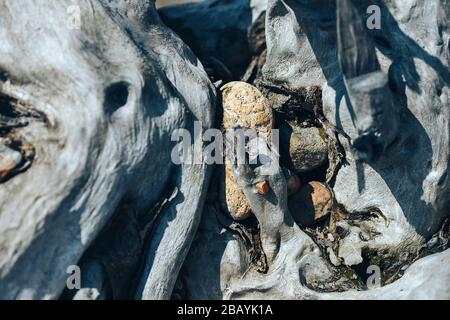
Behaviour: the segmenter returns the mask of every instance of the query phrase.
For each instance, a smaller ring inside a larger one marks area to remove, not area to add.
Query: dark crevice
[[[105,98],[104,107],[106,112],[111,114],[127,104],[129,95],[129,83],[121,81],[113,84],[106,88],[105,93]]]

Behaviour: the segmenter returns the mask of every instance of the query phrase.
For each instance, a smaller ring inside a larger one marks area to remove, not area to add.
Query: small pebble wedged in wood
[[[291,163],[296,172],[301,173],[313,170],[324,164],[328,157],[328,146],[324,139],[320,128],[312,127],[301,128],[294,125],[284,124],[281,128],[281,133],[283,141],[288,141],[289,145],[289,149],[288,152]]]
[[[270,191],[270,187],[267,181],[263,181],[261,182],[260,182],[255,185],[258,193],[261,195],[266,195]]]

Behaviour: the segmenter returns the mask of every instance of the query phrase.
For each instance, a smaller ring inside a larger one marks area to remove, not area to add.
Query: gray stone
[[[329,258],[331,263],[335,266],[340,266],[342,264],[340,260],[336,255],[334,251],[330,247],[328,248],[327,249],[328,256]]]
[[[288,146],[288,152],[286,152],[289,156],[290,161],[293,167],[298,173],[307,172],[316,169],[325,163],[328,158],[328,147],[322,136],[325,134],[320,128],[314,127],[300,127],[293,125],[284,124],[281,128],[281,137],[284,145]]]
[[[348,266],[352,266],[357,265],[363,262],[362,251],[358,235],[358,228],[352,227],[349,232],[349,233],[344,239],[339,242],[338,256],[343,259],[343,263]]]

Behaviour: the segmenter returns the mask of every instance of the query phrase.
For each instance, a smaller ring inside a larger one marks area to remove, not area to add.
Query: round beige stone
[[[266,137],[270,137],[271,130],[273,126],[273,120],[272,111],[266,99],[256,87],[244,82],[232,82],[225,85],[221,88],[223,109],[223,129],[227,130],[239,126],[243,128],[254,129],[260,134],[266,135]],[[238,221],[249,218],[252,214],[251,209],[239,185],[235,180],[229,161],[225,157],[224,166],[224,176],[221,180],[220,195],[222,207],[230,214],[232,218]]]

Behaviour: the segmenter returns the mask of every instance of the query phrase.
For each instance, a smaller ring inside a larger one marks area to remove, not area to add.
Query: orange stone
[[[270,187],[267,181],[263,181],[256,184],[256,186],[257,190],[260,195],[265,195],[269,193],[270,189]]]
[[[319,182],[314,181],[304,185],[303,185],[299,192],[297,193],[289,199],[289,208],[296,222],[301,225],[306,226],[310,226],[327,217],[332,212],[334,199],[331,190],[325,185]]]
[[[8,178],[11,174],[20,164],[22,160],[22,156],[20,152],[14,150],[5,145],[0,141],[0,182]]]
[[[2,164],[2,166],[0,169],[0,178],[4,178],[9,175],[12,170],[16,167],[16,163],[13,161],[10,162]]]
[[[319,220],[327,216],[331,212],[333,204],[333,196],[331,191],[324,184],[317,182],[310,182],[306,188],[299,193],[304,193],[303,196],[307,199],[311,198],[314,209],[314,219]]]

